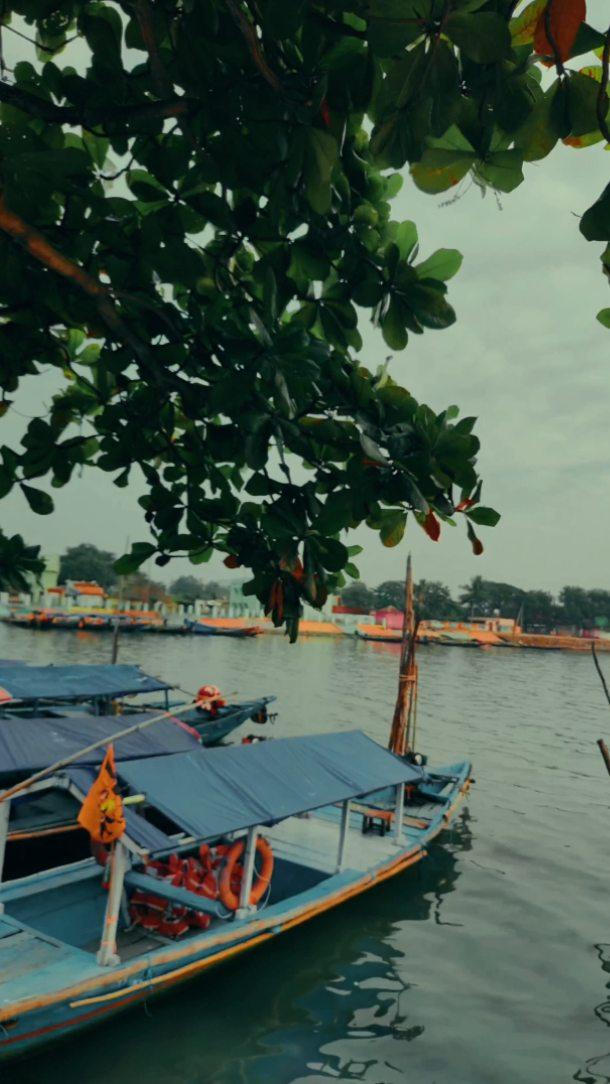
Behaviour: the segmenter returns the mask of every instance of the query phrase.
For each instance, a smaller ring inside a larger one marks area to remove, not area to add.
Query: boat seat
[[[125,885],[130,888],[137,889],[167,899],[172,902],[192,910],[197,910],[218,917],[223,913],[222,906],[212,900],[183,888],[175,886],[163,880],[143,873],[139,873],[132,870],[125,875]]]

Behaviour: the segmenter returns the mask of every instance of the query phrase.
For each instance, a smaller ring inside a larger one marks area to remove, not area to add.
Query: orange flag
[[[122,801],[116,789],[117,785],[113,744],[108,749],[97,778],[92,785],[83,803],[78,816],[78,823],[89,832],[92,840],[99,843],[110,844],[122,836],[126,827],[123,811]]]

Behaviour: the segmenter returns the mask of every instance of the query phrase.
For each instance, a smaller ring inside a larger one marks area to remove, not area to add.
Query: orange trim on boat
[[[314,917],[359,894],[401,872],[426,856],[427,850],[417,844],[413,849],[374,874],[370,874],[349,888],[334,894],[315,907],[296,914],[282,923],[276,917],[251,923],[250,932],[257,929],[262,932],[250,938],[244,930],[244,940],[215,955],[189,964],[165,976],[155,976],[159,980],[166,980],[165,985],[171,985],[172,977],[188,973],[205,968],[274,936],[274,932],[264,933],[266,926],[275,927],[278,932],[283,932],[303,923]],[[67,989],[50,994],[32,998],[0,1008],[0,1021],[43,1008],[66,1000],[90,989],[92,985],[103,986],[124,980],[144,969],[141,961],[129,965],[118,974],[116,970],[106,976],[96,976]],[[193,951],[192,941],[159,956],[156,962],[158,966],[179,960]],[[223,932],[215,938],[209,938],[205,948],[212,948],[231,939],[231,933]],[[471,780],[467,780],[455,801],[446,813],[453,812],[467,793]],[[447,826],[441,821],[434,837]],[[125,993],[125,989],[115,993]]]

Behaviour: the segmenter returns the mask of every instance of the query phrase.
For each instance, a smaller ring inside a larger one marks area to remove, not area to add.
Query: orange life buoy
[[[197,709],[203,711],[208,711],[213,715],[217,714],[218,710],[226,705],[226,701],[222,696],[218,687],[211,685],[204,685],[199,688],[196,698]]]
[[[234,843],[228,851],[219,882],[219,898],[228,909],[235,911],[239,905],[239,895],[237,891],[234,877],[235,867],[242,857],[245,847],[245,843],[243,839]],[[259,902],[270,884],[274,863],[274,858],[272,850],[268,842],[262,837],[257,837],[256,850],[262,859],[262,867],[250,892],[249,903],[255,905]]]

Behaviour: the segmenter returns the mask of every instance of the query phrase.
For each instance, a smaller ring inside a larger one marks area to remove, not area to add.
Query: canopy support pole
[[[5,854],[9,828],[10,809],[11,803],[8,801],[0,804],[0,885],[2,881]],[[4,904],[0,901],[0,913],[4,912]]]
[[[341,872],[344,864],[349,824],[350,809],[351,803],[349,799],[342,803],[342,809],[338,850],[336,872]]]
[[[110,881],[101,942],[97,957],[97,963],[101,966],[112,966],[117,964],[121,961],[116,950],[116,933],[122,904],[125,876],[129,867],[128,852],[121,841],[117,840],[112,852]]]
[[[399,783],[396,788],[395,819],[395,840],[397,844],[402,844],[402,834],[404,811],[404,806],[405,788],[404,783]]]
[[[249,829],[247,838],[244,861],[244,868],[240,893],[239,907],[236,913],[236,918],[242,918],[249,914],[251,909],[249,901],[252,888],[258,831],[258,827],[254,826]]]

